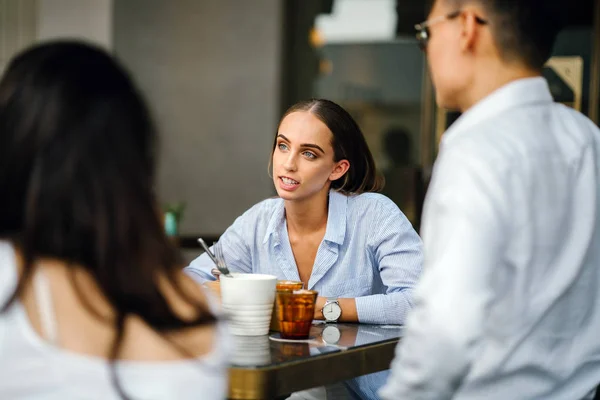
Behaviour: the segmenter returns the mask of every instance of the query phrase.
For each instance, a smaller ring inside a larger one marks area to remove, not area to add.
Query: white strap
[[[49,282],[46,276],[40,267],[38,267],[34,274],[34,289],[38,312],[40,319],[42,334],[47,341],[56,346],[58,339],[58,335],[57,328]]]

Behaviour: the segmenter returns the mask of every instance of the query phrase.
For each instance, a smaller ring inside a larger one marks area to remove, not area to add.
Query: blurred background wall
[[[227,0],[114,0],[114,51],[130,69],[148,97],[162,135],[161,161],[158,179],[158,190],[164,202],[186,201],[187,205],[181,227],[182,233],[218,235],[252,204],[274,194],[267,172],[270,150],[279,113],[282,8],[279,0],[255,0],[249,1]]]
[[[37,0],[33,2],[29,0],[25,0],[25,4],[37,3],[37,40],[43,40],[66,37],[77,37],[92,41],[108,49],[112,49],[113,35],[113,0]],[[17,3],[24,3],[20,0]]]

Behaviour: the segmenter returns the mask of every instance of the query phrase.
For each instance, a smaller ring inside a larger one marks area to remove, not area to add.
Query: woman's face
[[[332,181],[336,180],[343,176],[349,168],[349,164],[347,160],[334,161],[334,151],[331,143],[333,136],[328,127],[310,112],[298,111],[288,115],[281,121],[278,132],[276,144],[273,154],[273,180],[279,196],[285,200],[306,200],[320,193],[328,191]]]

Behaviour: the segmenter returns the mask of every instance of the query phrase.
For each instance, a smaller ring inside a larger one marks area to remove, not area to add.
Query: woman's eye
[[[302,154],[306,157],[310,159],[315,159],[316,157],[317,156],[313,153],[308,151],[306,151]]]
[[[286,149],[287,151],[287,145],[283,143],[280,143],[278,146],[279,150],[285,151]]]

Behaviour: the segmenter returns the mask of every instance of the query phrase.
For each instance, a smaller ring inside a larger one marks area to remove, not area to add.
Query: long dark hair
[[[291,113],[301,111],[310,112],[327,126],[333,135],[332,144],[335,162],[345,159],[349,161],[350,165],[349,169],[344,176],[332,182],[331,188],[348,195],[369,192],[378,192],[382,190],[384,185],[384,179],[377,171],[374,160],[360,127],[346,110],[332,101],[324,99],[311,99],[296,103],[285,112],[282,120]],[[274,153],[277,143],[277,134],[273,146]]]
[[[179,282],[182,263],[175,248],[164,234],[153,189],[157,135],[145,103],[125,70],[106,52],[90,45],[72,41],[57,41],[36,46],[16,56],[9,65],[0,83],[0,237],[11,241],[23,254],[24,268],[15,291],[0,311],[5,311],[19,297],[34,271],[36,260],[43,257],[59,259],[82,268],[90,274],[114,310],[115,319],[99,316],[73,278],[72,282],[82,302],[94,315],[114,325],[117,333],[110,356],[111,363],[118,358],[124,332],[124,322],[128,316],[137,315],[157,332],[161,333],[214,322],[215,318],[194,296],[185,292]],[[188,303],[197,307],[197,318],[185,321],[172,309],[159,286],[159,277],[164,277]],[[72,278],[76,268],[70,268]]]

